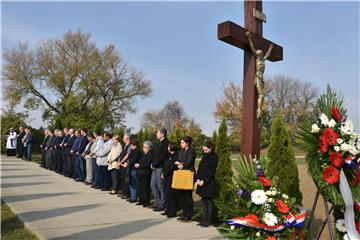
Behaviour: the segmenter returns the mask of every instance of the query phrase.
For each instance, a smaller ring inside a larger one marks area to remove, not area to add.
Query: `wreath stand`
[[[317,236],[316,240],[319,240],[322,234],[326,224],[327,224],[329,232],[330,238],[330,240],[335,240],[331,222],[331,218],[330,215],[334,208],[334,206],[333,204],[329,210],[328,201],[322,196],[323,201],[325,210],[326,218],[323,223],[320,231]],[[309,229],[311,225],[317,205],[318,199],[319,201],[320,194],[319,190],[317,190],[312,207],[310,214],[309,220],[307,224],[306,229],[310,230]]]

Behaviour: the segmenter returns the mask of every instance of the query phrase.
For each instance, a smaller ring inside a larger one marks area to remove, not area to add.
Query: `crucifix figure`
[[[257,118],[260,119],[262,114],[263,103],[264,99],[264,80],[265,62],[270,55],[273,48],[273,44],[271,43],[269,48],[265,55],[261,49],[256,50],[251,39],[251,35],[250,31],[248,31],[245,33],[249,40],[250,46],[250,48],[256,59],[256,72],[254,82],[255,86],[257,90],[258,96],[257,105],[258,103],[256,114]]]
[[[283,58],[283,51],[282,47],[262,37],[263,29],[262,22],[266,19],[262,11],[262,1],[244,0],[244,8],[245,28],[242,27],[230,21],[223,22],[218,25],[218,39],[232,45],[244,50],[244,66],[243,89],[243,102],[241,148],[241,153],[246,156],[250,155],[260,157],[260,131],[261,133],[260,119],[256,116],[260,115],[258,109],[261,108],[263,97],[263,92],[261,87],[263,83],[264,64],[260,61],[252,51],[256,51],[261,50],[265,55],[269,61],[281,61]],[[254,81],[258,73],[262,78],[259,84],[260,92]],[[258,104],[259,97],[262,99],[260,104]],[[259,67],[259,71],[257,71],[257,61]]]

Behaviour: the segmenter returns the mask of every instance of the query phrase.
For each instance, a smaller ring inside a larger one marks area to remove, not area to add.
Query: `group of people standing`
[[[87,131],[83,129],[78,130],[65,128],[61,130],[46,130],[44,139],[41,145],[41,151],[42,157],[41,166],[73,179],[79,182],[83,182],[95,189],[106,191],[139,206],[150,208],[170,218],[177,217],[178,207],[182,206],[182,213],[178,220],[182,222],[191,222],[194,213],[193,198],[193,190],[181,190],[172,188],[172,184],[174,171],[181,170],[189,170],[194,173],[193,183],[196,184],[196,193],[201,196],[203,204],[203,220],[198,224],[205,227],[212,225],[214,212],[213,199],[215,195],[215,173],[217,165],[217,157],[214,151],[214,147],[210,140],[205,141],[202,147],[203,155],[196,174],[195,163],[196,153],[192,146],[192,138],[188,136],[183,137],[180,142],[181,149],[177,148],[175,143],[169,142],[167,138],[167,130],[163,128],[158,129],[156,135],[159,142],[156,146],[150,141],[145,141],[140,147],[137,138],[125,133],[122,144],[119,136],[106,131],[102,134],[97,131]],[[151,204],[151,194],[153,198],[153,204]]]
[[[35,138],[33,134],[32,133],[30,128],[27,128],[19,127],[19,133],[18,133],[12,128],[10,128],[9,132],[6,133],[6,142],[7,156],[16,156],[25,160],[31,161],[32,159],[32,155],[33,147],[35,143]]]

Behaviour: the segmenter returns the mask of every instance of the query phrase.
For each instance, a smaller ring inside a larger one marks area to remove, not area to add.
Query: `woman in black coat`
[[[191,147],[192,139],[190,136],[187,136],[182,138],[180,143],[182,150],[179,155],[178,161],[174,162],[176,163],[178,169],[189,170],[191,170],[194,174],[195,176],[195,163],[196,154],[195,150]],[[192,190],[178,190],[182,204],[183,210],[183,215],[177,220],[184,222],[188,222],[192,221],[193,209],[193,205]]]
[[[164,167],[162,177],[164,180],[164,187],[166,203],[165,206],[166,210],[165,211],[162,215],[166,215],[169,219],[170,218],[176,217],[176,212],[177,208],[176,203],[177,199],[176,198],[177,190],[171,188],[172,182],[173,173],[176,168],[177,170],[177,165],[175,165],[175,163],[178,159],[178,152],[177,148],[174,143],[169,143],[168,146],[169,158],[168,160],[164,162]]]
[[[214,209],[213,198],[215,197],[216,191],[215,176],[218,160],[217,156],[214,152],[214,148],[212,142],[208,140],[203,144],[203,156],[198,168],[197,175],[197,188],[196,193],[200,195],[202,199],[203,205],[203,220],[198,224],[201,226],[207,227],[212,224],[213,218],[213,213]]]
[[[153,159],[154,155],[152,150],[153,146],[153,144],[149,141],[145,141],[143,144],[143,150],[144,154],[140,160],[139,163],[135,163],[134,167],[136,168],[137,174],[138,186],[138,190],[139,202],[135,205],[143,205],[143,207],[148,207],[150,204],[150,182],[152,170],[151,169],[151,163]]]

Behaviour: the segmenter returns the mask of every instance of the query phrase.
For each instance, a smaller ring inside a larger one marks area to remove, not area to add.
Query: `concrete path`
[[[72,180],[42,168],[37,164],[32,162],[26,162],[17,158],[1,156],[1,184],[2,198],[24,223],[29,228],[42,239],[160,239],[204,239],[215,238],[219,235],[215,228],[203,228],[196,226],[196,222],[188,223],[180,223],[173,219],[169,219],[147,208],[136,206],[108,193],[92,189],[82,183],[77,183]]]

